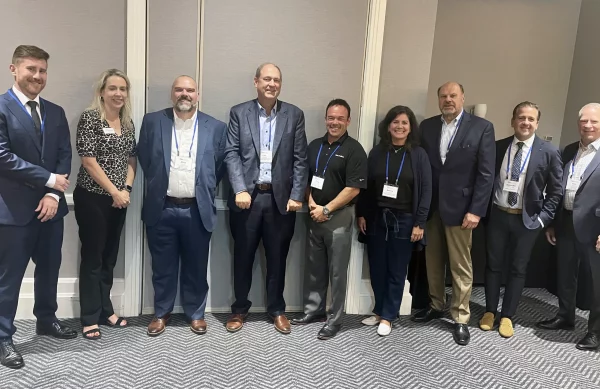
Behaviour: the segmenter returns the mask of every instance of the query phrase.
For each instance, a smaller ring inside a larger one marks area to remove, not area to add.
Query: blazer
[[[45,186],[52,173],[70,175],[72,155],[68,123],[63,109],[57,105],[40,98],[41,118],[44,122],[44,133],[41,142],[38,136],[31,116],[16,98],[8,92],[0,96],[0,225],[26,226],[36,215],[35,209],[46,193],[53,193],[59,196],[59,205],[56,215],[50,220],[59,220],[69,212],[63,193]]]
[[[553,221],[558,207],[561,202],[563,194],[562,182],[563,166],[558,148],[535,135],[530,154],[525,181],[523,197],[523,212],[522,217],[525,228],[536,229],[540,227],[539,218],[546,227]],[[504,158],[509,146],[515,140],[513,136],[496,141],[496,159],[494,188],[491,195],[490,207],[493,202],[494,194],[500,185],[500,174],[506,174],[500,171]]]
[[[432,176],[432,203],[430,209],[430,217],[433,212],[438,210],[443,223],[448,226],[460,226],[467,212],[484,218],[486,214],[494,182],[495,146],[495,137],[493,124],[485,119],[472,115],[464,110],[462,120],[447,154],[445,163],[442,162],[439,150],[441,138],[442,124],[441,114],[424,120],[420,126],[423,147],[427,153],[431,164]]]
[[[289,199],[303,201],[308,181],[307,142],[305,131],[305,121],[303,111],[293,105],[278,100],[276,130],[273,138],[272,181],[272,190],[278,210],[282,214],[286,214],[287,203]],[[228,205],[231,211],[239,212],[240,210],[235,204],[235,194],[245,190],[252,195],[259,176],[260,152],[259,113],[258,100],[254,99],[232,107],[227,132],[227,140],[225,161],[232,189],[229,198]]]
[[[146,178],[146,192],[142,212],[142,219],[146,225],[153,226],[159,221],[166,197],[169,181],[172,141],[172,131],[174,120],[174,113],[172,107],[163,110],[145,115],[141,126],[137,152],[139,161]],[[224,153],[226,137],[226,124],[204,113],[197,111],[198,123],[197,138],[195,196],[201,219],[206,230],[212,232],[216,224],[216,212],[215,199],[216,189],[224,172]]]
[[[414,221],[414,225],[424,229],[428,217],[432,194],[432,183],[430,163],[427,154],[423,148],[415,146],[409,152],[414,177],[412,209]],[[367,225],[367,235],[374,231],[379,215],[379,208],[377,205],[377,189],[374,180],[379,159],[384,157],[387,150],[387,145],[381,142],[370,151],[368,158],[368,168],[367,189],[362,189],[355,208],[357,217],[365,217]],[[422,239],[417,242],[417,250],[426,245],[426,230]],[[359,235],[360,241],[364,242],[364,238]]]

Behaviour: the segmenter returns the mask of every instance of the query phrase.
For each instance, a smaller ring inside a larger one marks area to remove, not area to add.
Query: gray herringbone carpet
[[[600,352],[580,352],[573,345],[585,333],[585,313],[579,312],[575,331],[545,332],[532,326],[537,320],[555,314],[556,299],[544,290],[527,290],[521,302],[514,337],[508,340],[501,338],[497,332],[484,333],[475,326],[483,311],[483,292],[477,288],[472,299],[471,344],[462,348],[454,343],[446,320],[424,325],[415,324],[404,317],[397,322],[391,335],[381,339],[374,328],[360,325],[361,316],[346,316],[343,332],[329,342],[315,339],[321,324],[293,328],[292,334],[285,336],[275,332],[265,315],[255,314],[239,333],[229,334],[224,330],[225,314],[207,315],[209,330],[204,336],[193,335],[180,315],[173,321],[165,333],[157,338],[149,338],[144,331],[150,318],[146,316],[130,320],[131,326],[125,329],[103,329],[103,339],[91,342],[81,338],[65,341],[34,335],[34,321],[20,321],[15,339],[26,360],[26,367],[18,371],[0,368],[0,389],[33,388],[352,388],[530,388],[549,389],[600,388]],[[70,319],[69,324],[76,325],[77,321]]]

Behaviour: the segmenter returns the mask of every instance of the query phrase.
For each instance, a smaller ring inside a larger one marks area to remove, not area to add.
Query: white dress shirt
[[[566,171],[570,179],[571,175],[574,177],[579,177],[579,184],[581,183],[581,179],[585,171],[595,156],[600,147],[600,138],[585,147],[580,143],[577,154],[574,160],[568,163]],[[564,208],[568,210],[573,210],[574,201],[577,190],[570,190],[568,184],[565,192],[563,204]]]
[[[31,107],[27,103],[30,101],[34,101],[37,103],[36,110],[41,120],[42,119],[39,95],[34,98],[36,99],[30,99],[14,86],[13,85],[12,90],[21,103],[26,109],[30,116],[31,114]],[[55,184],[56,180],[56,175],[51,172],[50,176],[45,186],[52,189]],[[59,197],[55,194],[51,193],[47,193],[46,196],[50,196],[59,201]]]
[[[448,124],[441,115],[442,126],[442,130],[440,144],[440,154],[442,163],[445,163],[447,153],[451,145],[451,141],[453,142],[460,123],[464,113],[464,110],[462,110],[457,117]]]
[[[194,137],[194,129],[197,118],[197,110],[191,119],[185,120],[180,119],[174,110],[174,131],[172,128],[172,142],[169,181],[167,192],[167,196],[178,198],[190,198],[195,197],[196,160],[198,132],[199,130],[196,124],[196,133]]]
[[[508,193],[510,192],[504,190],[504,185],[507,180],[507,165],[509,162],[508,154],[510,151],[510,165],[512,165],[518,149],[517,143],[520,142],[515,136],[510,148],[506,152],[499,173],[499,184],[494,193],[494,204],[498,205],[505,208],[523,209],[523,203],[525,179],[531,157],[529,153],[532,147],[535,137],[533,134],[531,137],[523,141],[521,160],[522,171],[519,177],[517,195],[517,203],[512,207],[508,202]],[[508,166],[508,177],[511,177],[512,173],[512,166]]]

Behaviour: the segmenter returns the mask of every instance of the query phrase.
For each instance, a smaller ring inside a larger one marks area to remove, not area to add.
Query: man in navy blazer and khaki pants
[[[148,244],[152,259],[155,316],[147,328],[148,336],[157,336],[164,332],[172,311],[177,293],[177,281],[180,273],[180,296],[183,309],[193,333],[204,334],[207,330],[204,316],[208,293],[207,270],[210,239],[216,224],[215,190],[223,174],[223,163],[227,125],[197,110],[198,93],[196,82],[189,76],[180,76],[173,83],[171,93],[173,107],[145,115],[142,125],[138,145],[138,157],[145,176],[147,185],[141,217],[146,225]],[[178,272],[181,257],[181,273]]]
[[[282,79],[281,71],[275,64],[266,63],[259,66],[255,74],[254,82],[259,98],[234,106],[231,110],[227,138],[226,161],[232,192],[229,200],[231,233],[234,239],[234,285],[235,301],[232,306],[232,314],[225,326],[230,333],[241,329],[251,304],[248,297],[251,286],[253,265],[256,251],[261,238],[265,249],[267,268],[266,282],[267,296],[267,312],[274,322],[275,329],[284,334],[290,333],[290,324],[285,315],[284,287],[286,260],[295,225],[295,212],[301,208],[308,179],[307,148],[304,114],[298,107],[278,100]]]
[[[464,88],[456,82],[449,82],[438,88],[438,103],[442,114],[425,120],[421,124],[423,146],[428,154],[432,168],[433,190],[430,212],[430,219],[427,224],[428,244],[426,248],[426,262],[431,306],[415,314],[413,321],[424,322],[441,317],[445,302],[445,264],[448,259],[452,276],[453,291],[450,313],[455,323],[453,334],[455,342],[460,345],[468,344],[470,336],[467,326],[470,316],[469,304],[472,288],[473,274],[471,256],[472,231],[479,223],[480,218],[486,215],[494,179],[495,149],[494,126],[488,121],[463,111],[464,99]]]
[[[13,323],[17,308],[21,283],[30,258],[35,262],[35,298],[34,313],[37,319],[36,330],[38,334],[64,339],[77,337],[76,332],[61,324],[55,316],[57,308],[57,285],[61,260],[64,218],[68,211],[63,192],[68,188],[72,157],[68,124],[63,108],[38,97],[46,85],[48,53],[38,47],[21,45],[15,49],[10,67],[16,83],[8,92],[0,96],[0,363],[10,368],[20,368],[24,366],[24,361],[12,342],[12,336],[16,330]]]

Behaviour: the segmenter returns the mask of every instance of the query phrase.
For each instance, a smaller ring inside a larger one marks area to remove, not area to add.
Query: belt
[[[272,186],[270,183],[262,183],[260,184],[256,184],[255,187],[262,191],[266,191],[271,190]]]
[[[523,213],[522,209],[516,209],[499,206],[500,205],[495,204],[495,205],[498,209],[510,214],[521,214]]]
[[[174,204],[181,205],[187,204],[191,204],[196,202],[196,199],[192,197],[193,198],[179,198],[168,196],[167,195],[166,199]]]

